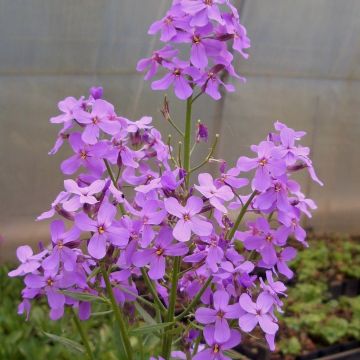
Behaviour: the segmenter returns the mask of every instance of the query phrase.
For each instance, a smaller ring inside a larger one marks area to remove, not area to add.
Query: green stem
[[[128,336],[126,323],[118,305],[115,298],[110,280],[104,264],[102,262],[100,265],[101,270],[105,283],[108,294],[119,328],[121,336],[121,340],[123,344],[125,350],[127,354],[127,360],[133,360],[133,351],[131,347],[129,336]]]
[[[196,166],[192,169],[190,170],[190,174],[194,172],[202,167],[207,164],[213,155],[216,149],[219,138],[219,136],[220,135],[216,134],[215,139],[209,153],[203,162]]]
[[[239,227],[242,220],[245,215],[247,210],[254,198],[254,197],[259,193],[255,190],[251,195],[247,202],[245,204],[242,208],[236,220],[234,225],[231,230],[228,238],[230,241],[234,237],[235,233]]]
[[[181,257],[175,257],[173,268],[172,278],[171,285],[169,300],[169,304],[167,318],[167,322],[174,322],[175,309],[176,305],[177,290],[178,282],[178,277],[180,269],[181,261]],[[164,334],[162,354],[165,360],[171,359],[170,358],[173,336],[169,330],[170,334]]]
[[[192,117],[192,97],[191,97],[187,99],[186,114],[185,130],[184,145],[184,160],[183,162],[184,168],[187,174],[186,179],[186,185],[188,188],[190,176],[190,165],[191,145],[191,141],[192,121],[191,123]]]
[[[110,164],[109,164],[108,160],[104,159],[104,162],[108,173],[116,189],[120,189],[118,187],[117,180],[116,180],[111,168]],[[118,205],[120,210],[123,216],[124,215],[126,214],[126,211],[123,205],[124,204],[119,203]]]
[[[166,312],[166,309],[164,305],[159,298],[157,293],[150,278],[149,278],[148,274],[144,268],[141,268],[141,272],[144,280],[150,292],[154,299],[154,301],[158,307],[161,312],[164,313]]]
[[[200,300],[201,297],[212,282],[213,278],[211,275],[207,280],[203,286],[184,311],[175,318],[176,321],[180,321],[182,319],[197,305]]]
[[[84,328],[83,327],[81,322],[78,317],[78,316],[73,308],[72,309],[73,315],[73,319],[77,329],[82,339],[82,341],[86,350],[87,353],[90,360],[95,360],[95,358],[91,349],[90,343]]]
[[[183,139],[185,135],[184,134],[177,126],[170,116],[169,117],[168,115],[167,120],[174,128]]]

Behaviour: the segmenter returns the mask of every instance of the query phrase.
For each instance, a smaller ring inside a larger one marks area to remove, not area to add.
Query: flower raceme
[[[253,157],[240,156],[234,165],[212,158],[216,141],[204,163],[191,169],[191,139],[194,143],[193,150],[209,137],[207,126],[200,121],[194,134],[188,124],[184,133],[172,122],[168,101],[164,106],[163,115],[184,139],[184,162],[180,145],[177,155],[170,141],[164,142],[160,133],[152,124],[152,118],[147,116],[134,121],[118,115],[114,106],[103,98],[103,89],[94,87],[87,96],[66,98],[58,104],[61,114],[50,119],[51,123],[62,125],[50,155],[56,154],[64,144],[68,144],[73,154],[62,162],[60,168],[65,176],[64,187],[51,204],[51,208],[40,215],[37,220],[53,219],[50,225],[51,243],[47,246],[40,245],[36,255],[29,246],[21,246],[16,253],[21,265],[8,275],[25,277],[19,312],[29,315],[32,303],[39,297],[46,298],[50,309],[50,318],[56,320],[64,316],[66,306],[72,308],[83,321],[92,315],[92,297],[108,297],[119,325],[122,341],[129,360],[133,358],[127,327],[128,323],[138,326],[149,318],[139,308],[145,302],[170,331],[162,328],[162,350],[151,348],[152,359],[215,359],[228,359],[226,352],[240,343],[247,333],[262,332],[272,351],[278,327],[276,313],[282,306],[281,298],[287,295],[283,281],[294,276],[287,263],[297,256],[292,240],[306,246],[306,233],[301,226],[301,215],[310,216],[316,205],[302,193],[295,176],[305,169],[313,180],[321,185],[309,157],[310,149],[299,144],[305,134],[277,121],[272,131],[258,144],[251,146]],[[138,70],[147,71],[146,79],[152,79],[161,67],[168,72],[163,78],[152,83],[153,89],[165,89],[173,85],[177,96],[182,100],[191,97],[196,87],[216,99],[220,98],[219,85],[224,85],[229,91],[234,89],[222,81],[223,72],[238,78],[233,68],[231,47],[246,58],[244,51],[250,44],[235,8],[229,0],[174,0],[165,17],[151,26],[149,34],[160,32],[162,41],[169,43],[150,58],[138,62]],[[180,51],[172,46],[182,43],[190,45],[188,60],[179,60]],[[198,173],[194,184],[190,176],[207,163],[213,166],[212,174]],[[178,331],[184,336],[172,350],[172,334]],[[194,98],[186,104],[190,115]]]
[[[47,296],[51,310],[50,315],[53,319],[61,318],[65,306],[71,306],[83,313],[84,302],[72,301],[63,291],[103,294],[103,281],[87,280],[89,274],[99,267],[103,260],[112,263],[117,272],[113,272],[111,279],[120,305],[136,303],[136,297],[120,291],[115,285],[120,282],[132,289],[131,294],[140,294],[136,281],[140,269],[145,269],[158,289],[167,283],[166,277],[176,257],[184,257],[185,273],[179,279],[177,293],[185,299],[192,300],[207,278],[212,277],[212,287],[207,289],[193,310],[197,321],[205,326],[205,341],[210,351],[223,348],[236,334],[232,320],[237,319],[239,327],[243,332],[251,332],[258,323],[268,339],[275,335],[278,327],[273,309],[281,307],[280,297],[285,295],[285,287],[276,271],[290,278],[292,274],[286,263],[295,256],[294,249],[288,245],[288,238],[292,233],[298,241],[305,244],[305,236],[298,223],[302,212],[310,216],[309,210],[315,206],[301,192],[299,184],[293,179],[293,165],[301,162],[312,166],[306,149],[297,150],[298,133],[279,123],[275,124],[275,131],[252,149],[257,155],[253,158],[240,157],[235,166],[228,171],[222,164],[216,177],[203,172],[188,192],[184,182],[184,170],[171,164],[171,148],[163,143],[148,117],[139,121],[132,121],[116,115],[112,106],[101,100],[108,111],[104,123],[114,122],[110,128],[118,131],[111,134],[100,127],[95,130],[96,137],[83,136],[89,127],[76,118],[90,118],[97,100],[90,98],[71,102],[90,114],[85,116],[81,110],[72,107],[72,122],[65,118],[63,130],[69,132],[68,142],[74,153],[65,163],[74,165],[61,167],[64,173],[77,172],[76,180],[67,179],[51,210],[39,218],[44,219],[56,216],[68,221],[54,220],[51,224],[52,244],[35,256],[29,247],[20,247],[17,254],[22,265],[9,275],[26,277],[21,309],[29,309],[28,303],[37,296]],[[240,207],[257,217],[247,224],[248,229],[235,229],[234,236],[230,237],[234,224],[230,217],[231,210]],[[290,156],[283,139],[285,133],[295,135]],[[168,296],[166,286],[157,296],[166,305]],[[250,185],[242,176],[251,170],[255,173]],[[243,243],[243,253],[239,254],[236,249],[237,242]],[[266,270],[266,277],[254,274],[256,269]],[[250,186],[254,197],[246,194]],[[128,187],[133,193],[124,196]],[[68,110],[61,105],[61,109],[65,115]],[[313,169],[309,172],[318,181]],[[271,290],[275,284],[280,291]],[[86,317],[91,314],[90,305]],[[271,213],[273,220],[267,220]],[[250,199],[248,207],[244,205]],[[121,157],[126,152],[125,160]]]
[[[227,91],[232,92],[236,90],[233,85],[224,83],[222,74],[227,74],[231,77],[244,81],[235,71],[233,64],[234,58],[232,51],[238,52],[245,59],[249,57],[244,51],[250,47],[250,41],[246,33],[246,29],[240,24],[238,11],[229,0],[173,0],[172,5],[164,17],[151,25],[149,31],[150,36],[160,33],[160,40],[167,45],[161,49],[154,51],[150,58],[140,60],[137,66],[138,71],[146,71],[145,80],[153,79],[161,68],[166,71],[166,75],[160,79],[152,82],[151,89],[156,90],[166,90],[173,84],[176,96],[182,100],[189,98],[197,88],[216,100],[222,98],[218,87],[222,86]],[[188,50],[182,55],[187,57],[183,60],[179,59],[180,49],[183,43]]]

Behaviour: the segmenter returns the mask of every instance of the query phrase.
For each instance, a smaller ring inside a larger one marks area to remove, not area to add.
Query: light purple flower
[[[195,68],[191,67],[189,63],[185,61],[182,61],[176,58],[174,58],[172,63],[168,63],[163,65],[170,71],[161,79],[153,82],[151,86],[153,90],[167,90],[173,83],[176,96],[181,100],[185,100],[191,96],[193,92],[192,88],[187,77],[188,76],[194,77],[194,74],[197,74],[197,70]]]
[[[220,24],[224,24],[224,21],[221,15],[220,8],[219,10],[218,4],[224,4],[226,0],[182,0],[182,10],[187,14],[191,15],[190,26],[205,26],[212,20],[216,21]]]
[[[229,201],[234,198],[234,194],[230,187],[226,185],[221,186],[218,188],[215,186],[214,181],[211,175],[207,173],[203,173],[198,176],[198,180],[200,185],[195,185],[196,189],[209,200],[210,204],[221,212],[226,214],[228,211],[222,202]]]
[[[228,340],[224,342],[220,342],[216,340],[215,335],[216,330],[214,326],[208,326],[204,328],[203,334],[206,342],[209,348],[199,352],[193,358],[193,360],[231,360],[231,358],[225,355],[224,351],[232,349],[238,345],[241,340],[241,336],[239,332],[235,330],[230,329],[230,336]]]
[[[247,250],[254,250],[258,251],[261,255],[263,260],[267,265],[271,266],[276,264],[277,257],[276,256],[276,250],[275,246],[281,246],[285,245],[287,239],[279,230],[275,230],[271,229],[269,224],[267,220],[263,218],[258,218],[256,222],[258,231],[257,235],[251,235],[245,238],[244,245]]]
[[[85,129],[82,134],[82,139],[85,143],[93,145],[97,143],[99,135],[101,130],[107,134],[114,135],[120,131],[121,127],[120,122],[116,121],[116,116],[113,105],[101,99],[97,99],[94,103],[90,112],[82,110],[78,110],[75,114],[76,120],[80,123],[85,125]]]
[[[150,58],[143,59],[138,62],[137,67],[137,71],[142,72],[149,69],[144,78],[145,80],[149,80],[155,76],[157,72],[159,67],[163,64],[163,62],[168,60],[171,61],[171,59],[178,55],[179,51],[171,46],[167,45],[161,49],[154,52]]]
[[[103,143],[98,143],[94,145],[88,145],[82,141],[80,133],[72,133],[69,138],[69,142],[75,154],[66,160],[62,162],[61,167],[62,172],[67,175],[70,175],[74,173],[82,166],[94,173],[99,175],[103,173],[105,166],[102,158],[106,151],[106,145]]]
[[[208,325],[209,324],[215,323],[215,328],[214,337],[215,341],[220,342],[225,342],[229,340],[231,336],[230,328],[227,319],[233,319],[238,318],[241,312],[241,309],[238,303],[228,305],[230,299],[229,295],[226,291],[221,290],[214,292],[213,299],[213,303],[214,309],[201,307],[196,310],[195,315],[196,320],[200,323]]]
[[[93,182],[90,186],[84,187],[80,187],[73,179],[69,179],[64,181],[64,186],[66,190],[69,194],[73,194],[71,198],[63,202],[63,208],[67,211],[76,211],[85,204],[90,204],[92,205],[97,203],[98,201],[94,195],[102,191],[105,185],[105,181],[101,180],[97,180]]]
[[[243,310],[244,310],[248,313],[239,317],[239,325],[242,330],[246,332],[251,332],[255,327],[258,323],[263,331],[267,334],[274,335],[277,331],[279,327],[272,317],[270,313],[272,309],[274,304],[274,300],[268,293],[262,292],[258,297],[256,303],[253,302],[249,295],[245,293],[241,295],[239,303]]]
[[[80,253],[77,249],[72,249],[70,246],[74,241],[79,239],[80,233],[79,229],[75,227],[66,233],[64,222],[61,220],[57,220],[52,222],[50,228],[53,248],[50,253],[48,257],[44,259],[42,265],[45,270],[57,272],[59,269],[61,262],[64,266],[64,270],[71,272],[75,269],[76,263],[77,258]]]
[[[278,151],[273,143],[269,141],[263,141],[257,146],[252,146],[252,150],[257,153],[257,157],[252,159],[247,157],[240,157],[237,163],[237,167],[242,171],[248,171],[256,168],[255,176],[252,182],[253,188],[259,191],[265,191],[270,187],[271,183],[272,177],[278,177],[284,174],[286,170],[286,163],[280,159]]]
[[[117,226],[114,220],[117,211],[115,207],[106,201],[104,201],[100,207],[96,220],[91,219],[83,213],[78,214],[75,218],[75,224],[80,230],[92,232],[93,234],[88,243],[88,250],[90,255],[96,259],[102,259],[106,254],[107,241],[109,241],[116,246],[123,247],[127,245],[130,235],[127,229]]]
[[[213,228],[212,224],[204,220],[198,215],[201,211],[203,207],[203,202],[199,197],[191,196],[187,201],[187,205],[182,206],[175,198],[171,197],[164,200],[165,209],[172,215],[173,215],[179,219],[176,224],[173,231],[173,236],[178,240],[184,242],[189,241],[191,237],[192,232],[200,236],[208,236],[212,233]]]
[[[24,245],[26,246],[21,246],[17,248],[16,253],[17,257],[21,263],[18,268],[8,273],[8,276],[12,277],[21,276],[34,272],[41,266],[41,259],[43,258],[47,251],[44,251],[39,254],[35,255],[34,256],[33,251],[30,246]]]
[[[183,256],[188,252],[188,248],[185,244],[181,243],[173,243],[173,239],[172,232],[171,228],[167,227],[163,227],[158,235],[155,240],[153,245],[149,248],[144,250],[140,250],[133,255],[132,259],[135,266],[142,267],[149,264],[149,277],[154,280],[157,280],[163,278],[165,271],[165,256]]]
[[[78,100],[73,97],[68,97],[63,100],[59,102],[58,107],[62,112],[62,114],[57,116],[50,119],[50,122],[56,124],[60,124],[60,123],[64,124],[63,130],[66,130],[72,127],[72,122],[75,118],[74,113],[80,109],[83,101],[83,97],[79,100]]]

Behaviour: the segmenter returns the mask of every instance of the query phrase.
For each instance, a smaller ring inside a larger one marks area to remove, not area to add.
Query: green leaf
[[[233,350],[226,350],[228,351],[223,352],[227,355],[232,359],[239,360],[247,360],[249,359],[245,356]]]
[[[162,323],[153,325],[145,326],[138,328],[130,330],[130,335],[137,335],[141,334],[152,333],[155,331],[162,330],[174,324],[173,322],[165,322],[167,323]]]
[[[152,318],[152,317],[139,303],[135,303],[135,307],[136,309],[139,313],[145,322],[150,325],[154,325],[158,323]]]
[[[43,332],[44,334],[45,335],[52,340],[59,343],[63,345],[70,350],[74,352],[81,353],[85,353],[85,351],[84,347],[80,344],[74,341],[64,337],[60,336],[59,336],[45,332]]]
[[[64,290],[60,292],[64,294],[64,295],[76,300],[88,302],[101,302],[108,303],[108,301],[106,298],[95,295],[82,293],[67,291],[68,290]]]

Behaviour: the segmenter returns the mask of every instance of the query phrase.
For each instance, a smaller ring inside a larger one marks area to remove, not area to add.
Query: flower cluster
[[[16,253],[22,264],[8,276],[22,276],[25,284],[18,313],[30,314],[32,301],[38,298],[47,298],[51,319],[56,320],[64,316],[65,307],[73,308],[81,320],[88,320],[93,312],[93,299],[109,299],[119,325],[123,347],[129,360],[133,359],[133,351],[127,330],[128,324],[138,326],[149,317],[139,310],[144,301],[157,316],[157,330],[162,331],[162,350],[155,349],[151,355],[164,359],[224,360],[229,359],[225,353],[239,344],[244,334],[253,332],[265,338],[271,350],[275,349],[275,337],[279,328],[276,313],[282,311],[282,299],[286,294],[285,280],[294,276],[288,264],[297,254],[290,237],[307,247],[306,232],[301,226],[302,213],[309,217],[317,205],[302,193],[294,175],[305,169],[314,181],[322,185],[313,168],[309,149],[298,144],[306,133],[294,130],[279,122],[263,141],[251,147],[253,157],[241,157],[230,168],[225,161],[212,158],[217,139],[204,162],[192,168],[191,153],[202,142],[207,142],[209,135],[205,124],[198,122],[196,134],[192,134],[191,106],[203,92],[216,99],[220,98],[219,84],[232,91],[233,87],[224,83],[221,76],[224,71],[236,78],[228,43],[245,57],[244,49],[250,47],[245,29],[240,25],[238,13],[228,0],[174,0],[165,17],[151,26],[150,33],[161,32],[161,41],[191,44],[190,59],[185,61],[178,59],[180,50],[168,44],[149,59],[140,60],[138,70],[148,69],[146,79],[152,78],[161,66],[169,72],[164,77],[152,83],[152,88],[158,90],[174,85],[176,95],[181,99],[188,99],[185,133],[172,121],[168,101],[164,103],[163,115],[184,139],[184,149],[180,145],[177,154],[170,140],[164,142],[159,131],[152,124],[152,119],[146,116],[136,121],[117,115],[114,106],[103,99],[103,88],[91,88],[89,96],[80,98],[68,97],[58,104],[61,114],[50,119],[51,123],[63,125],[50,155],[55,155],[66,142],[74,154],[61,163],[61,171],[65,175],[64,186],[48,210],[39,216],[38,220],[53,219],[50,225],[51,244],[44,247],[41,243],[37,254],[28,246],[21,246]],[[218,167],[211,173],[197,173],[200,168],[209,162]],[[173,334],[178,332],[182,336],[172,354]],[[192,97],[196,85],[201,88],[199,94]]]
[[[63,317],[65,305],[76,308],[82,321],[91,316],[91,302],[73,298],[72,293],[102,295],[106,291],[103,275],[95,270],[108,263],[111,268],[110,279],[118,305],[134,304],[141,293],[135,280],[146,274],[153,283],[162,306],[168,306],[168,275],[177,258],[182,258],[182,270],[176,291],[179,298],[186,304],[198,298],[198,303],[181,317],[189,320],[193,312],[197,322],[204,326],[204,339],[207,345],[194,359],[204,359],[240,342],[240,334],[237,329],[250,333],[258,324],[272,349],[278,326],[274,310],[281,311],[281,297],[285,295],[286,287],[281,281],[281,275],[291,279],[292,273],[287,264],[297,253],[287,242],[290,235],[306,246],[306,235],[300,224],[301,213],[311,216],[310,211],[316,207],[313,201],[305,197],[292,175],[302,169],[307,169],[314,180],[319,182],[308,156],[310,150],[297,144],[304,133],[295,131],[277,121],[274,132],[258,145],[252,145],[253,158],[240,157],[234,167],[229,169],[222,162],[217,175],[199,174],[195,185],[188,189],[185,184],[186,172],[176,163],[170,146],[162,141],[160,133],[151,125],[151,118],[147,117],[134,121],[118,116],[111,104],[100,98],[99,89],[93,90],[88,98],[67,98],[58,104],[62,114],[51,119],[51,123],[62,123],[63,127],[52,153],[58,151],[60,142],[67,140],[74,154],[60,165],[65,176],[77,173],[76,179],[65,179],[63,190],[54,201],[50,210],[40,215],[39,220],[59,217],[51,223],[51,244],[35,255],[28,246],[19,247],[17,254],[22,265],[9,276],[24,276],[25,286],[19,311],[29,313],[31,299],[46,296],[50,309],[50,317],[55,320]],[[239,223],[246,214],[251,215],[245,229],[239,231]],[[254,170],[254,175],[250,183],[243,175]],[[236,221],[230,216],[231,212],[240,212]]]
[[[167,43],[164,47],[153,52],[152,57],[140,60],[137,66],[138,71],[146,71],[145,80],[153,79],[160,68],[166,70],[166,75],[160,79],[152,82],[152,90],[164,90],[173,85],[176,96],[183,100],[188,98],[193,94],[196,87],[216,100],[222,98],[219,89],[220,84],[226,91],[233,92],[235,89],[233,85],[225,83],[222,76],[224,73],[239,80],[244,81],[236,72],[233,65],[234,57],[233,52],[239,52],[245,59],[249,58],[245,51],[250,45],[250,41],[246,34],[246,29],[240,24],[238,11],[229,0],[173,0],[172,5],[163,18],[151,25],[148,33],[152,35],[160,33],[160,41]],[[186,51],[181,51],[184,47],[180,44],[185,44]],[[180,53],[186,60],[180,60]]]

